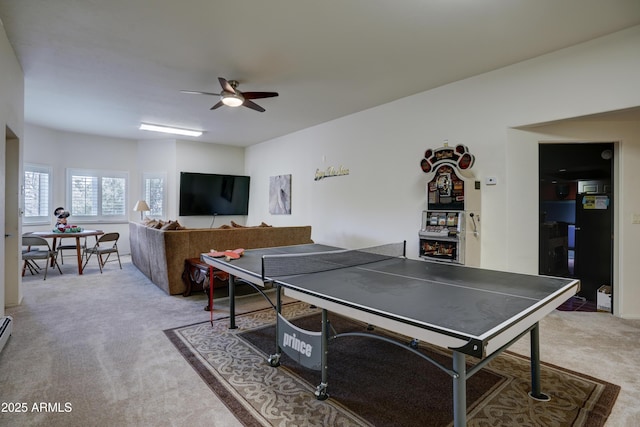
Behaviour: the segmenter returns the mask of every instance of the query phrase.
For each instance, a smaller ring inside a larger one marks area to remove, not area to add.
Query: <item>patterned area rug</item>
[[[275,350],[275,310],[265,309],[235,317],[238,329],[229,331],[227,318],[187,326],[165,331],[166,335],[217,395],[245,426],[447,426],[452,425],[451,378],[428,362],[399,347],[380,340],[346,337],[331,341],[329,355],[329,400],[318,401],[313,394],[321,373],[303,368],[283,357],[279,368],[270,367],[265,358]],[[541,377],[542,391],[551,396],[550,402],[539,402],[527,397],[530,386],[530,366],[528,358],[507,352],[499,356],[467,381],[468,426],[514,425],[545,426],[603,426],[620,390],[618,386],[559,367],[543,363]],[[291,303],[283,308],[285,316],[300,326],[319,325],[319,310],[302,303]],[[335,316],[330,316],[332,327],[339,332],[366,328],[363,324]],[[446,352],[421,345],[421,350],[450,367],[450,358]],[[402,338],[381,330],[384,335]]]

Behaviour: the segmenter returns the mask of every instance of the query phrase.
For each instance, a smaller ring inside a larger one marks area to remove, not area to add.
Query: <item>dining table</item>
[[[95,230],[83,229],[85,230],[71,232],[51,231],[37,231],[30,233],[43,238],[52,238],[52,250],[55,251],[57,246],[58,239],[62,240],[64,238],[75,238],[76,249],[77,253],[78,271],[79,276],[83,274],[82,251],[82,246],[80,240],[81,238],[85,238],[91,236],[99,236],[105,233],[101,230]]]

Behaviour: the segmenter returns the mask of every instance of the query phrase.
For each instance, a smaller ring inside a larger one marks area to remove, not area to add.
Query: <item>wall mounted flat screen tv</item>
[[[248,215],[250,176],[181,172],[180,178],[179,207],[179,216],[237,215]]]

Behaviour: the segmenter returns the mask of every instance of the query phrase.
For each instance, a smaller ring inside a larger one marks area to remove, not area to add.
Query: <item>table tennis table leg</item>
[[[322,329],[321,352],[321,383],[316,387],[315,395],[318,400],[324,400],[328,399],[329,395],[327,391],[328,385],[328,354],[329,328],[328,313],[326,309],[322,309]]]
[[[275,328],[275,346],[276,350],[274,354],[269,356],[268,360],[269,366],[275,367],[280,366],[280,359],[282,352],[280,345],[279,319],[276,317]],[[281,286],[276,285],[276,316],[279,316],[282,312],[282,295]]]
[[[235,277],[229,273],[228,287],[229,301],[229,329],[236,329],[237,327],[235,321]]]
[[[209,285],[208,302],[208,306],[207,308],[210,312],[210,320],[212,327],[213,325],[213,310],[214,312],[213,304],[214,280],[214,271],[213,266],[209,265],[208,267],[209,275]],[[204,281],[203,283],[203,289],[204,287]]]
[[[466,411],[467,407],[466,402],[466,381],[467,377],[466,370],[466,364],[465,355],[462,353],[457,351],[453,351],[453,371],[457,374],[453,376],[453,397],[454,427],[466,427]]]
[[[534,399],[542,401],[546,401],[551,400],[549,396],[541,392],[540,387],[540,362],[539,339],[539,325],[537,322],[534,327],[530,331],[530,344],[531,378],[531,391],[529,392],[529,396]]]

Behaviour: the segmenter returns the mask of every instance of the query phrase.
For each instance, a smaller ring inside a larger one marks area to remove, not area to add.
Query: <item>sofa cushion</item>
[[[174,230],[183,229],[183,228],[179,223],[178,221],[171,221],[171,220],[167,222],[159,229],[164,230]]]

